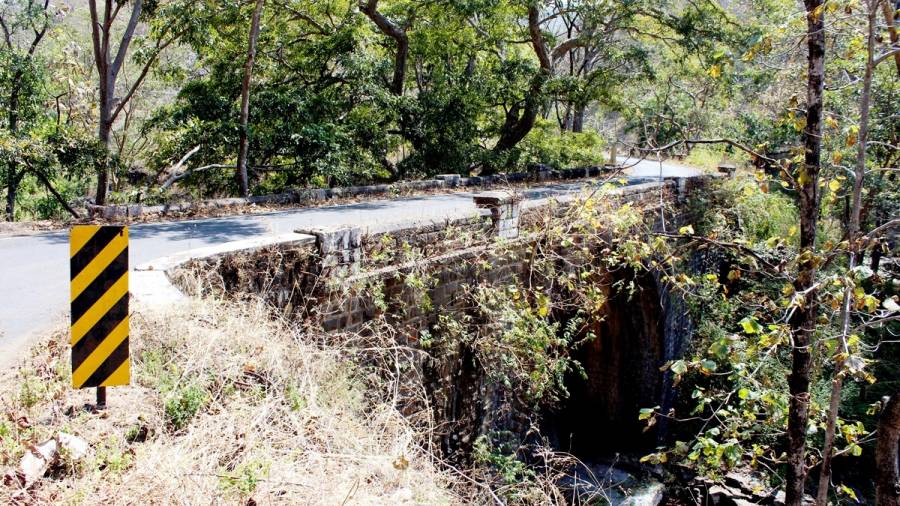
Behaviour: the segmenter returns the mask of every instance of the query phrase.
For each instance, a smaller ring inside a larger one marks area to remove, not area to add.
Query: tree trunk
[[[897,506],[900,502],[900,391],[897,391],[887,403],[881,415],[877,433],[875,485],[876,489],[876,506]]]
[[[899,36],[895,24],[895,14],[897,10],[894,6],[892,0],[883,0],[881,1],[884,16],[888,29],[890,41],[892,46],[897,46],[900,42],[900,34]],[[900,53],[896,53],[894,56],[894,60],[898,75],[900,75]]]
[[[18,184],[15,167],[11,165],[8,169],[7,180],[7,190],[5,214],[6,214],[6,221],[11,222],[15,221],[15,203]]]
[[[7,179],[6,183],[7,187],[6,216],[6,221],[11,222],[15,221],[15,204],[18,186],[20,180],[17,168],[11,162],[7,168]],[[19,81],[21,78],[21,70],[14,75],[9,101],[8,122],[9,132],[14,136],[17,134],[18,124],[19,96],[20,88]]]
[[[104,99],[104,94],[101,92],[100,107],[100,122],[98,130],[98,136],[100,143],[105,149],[104,156],[99,160],[97,189],[95,201],[95,204],[101,206],[106,204],[107,196],[110,158],[108,149],[110,141],[110,133],[112,125],[108,118],[110,114],[110,107]]]
[[[577,133],[583,132],[584,123],[586,107],[584,104],[579,104],[575,106],[572,127],[572,132]]]
[[[811,358],[810,351],[811,339],[816,327],[817,307],[817,292],[814,287],[817,268],[815,249],[819,203],[818,187],[821,153],[821,136],[824,99],[824,71],[825,49],[824,9],[819,8],[824,0],[805,0],[807,16],[807,30],[808,66],[806,126],[803,136],[805,149],[804,174],[799,178],[800,210],[800,247],[802,258],[794,284],[796,292],[805,294],[804,306],[797,309],[789,321],[793,333],[792,368],[788,379],[790,395],[788,422],[788,465],[786,475],[786,506],[800,505],[803,498],[807,471],[805,463],[806,437],[809,414],[809,393]]]
[[[251,25],[249,34],[247,58],[245,63],[242,83],[240,116],[239,141],[236,175],[239,185],[241,196],[246,198],[249,194],[248,167],[249,135],[248,129],[249,115],[249,103],[252,72],[255,61],[257,41],[260,29],[260,21],[264,0],[257,0],[251,21]]]
[[[860,99],[860,117],[857,150],[857,156],[852,194],[848,207],[849,214],[847,234],[850,252],[848,272],[853,270],[862,260],[862,253],[859,249],[857,241],[861,226],[862,194],[866,165],[868,126],[871,97],[871,90],[875,64],[874,59],[876,21],[878,13],[878,4],[883,0],[867,0],[867,57],[863,80],[863,87]],[[816,499],[817,504],[826,505],[830,483],[834,441],[841,395],[844,363],[840,360],[836,366],[829,405],[823,449],[823,456]],[[849,353],[847,342],[850,324],[850,307],[852,299],[852,288],[849,284],[844,289],[842,305],[840,345],[844,353]]]
[[[103,5],[102,18],[96,0],[89,0],[88,4],[91,18],[91,32],[94,61],[98,74],[99,110],[98,140],[105,149],[106,155],[97,166],[98,176],[97,189],[95,201],[96,205],[105,205],[107,198],[110,158],[109,154],[110,134],[117,115],[132,96],[147,74],[150,64],[154,61],[155,56],[146,62],[138,79],[133,83],[124,97],[117,101],[115,97],[115,90],[117,78],[126,58],[131,41],[143,11],[143,0],[135,0],[132,5],[130,18],[121,36],[114,58],[110,60],[112,27],[119,10],[113,8],[113,0],[104,0]]]
[[[532,83],[523,104],[517,104],[507,112],[505,122],[501,128],[498,141],[493,149],[494,153],[501,153],[509,150],[516,146],[532,129],[536,121],[540,108],[540,94],[544,83],[549,76],[548,72],[541,70],[538,75],[533,78]]]
[[[393,39],[397,43],[397,48],[394,59],[394,67],[392,80],[390,84],[390,91],[396,96],[402,96],[404,87],[408,56],[409,52],[409,43],[407,34],[405,29],[400,27],[377,10],[378,4],[378,0],[360,1],[360,9],[379,29],[383,34]]]
[[[538,72],[533,78],[522,103],[517,104],[507,112],[505,122],[501,128],[498,141],[493,149],[494,153],[502,153],[513,148],[530,132],[534,125],[540,109],[540,102],[544,84],[552,73],[552,55],[548,50],[540,28],[540,13],[536,5],[530,5],[528,11],[528,25],[531,45],[540,63],[540,68]],[[494,168],[488,167],[490,173]]]

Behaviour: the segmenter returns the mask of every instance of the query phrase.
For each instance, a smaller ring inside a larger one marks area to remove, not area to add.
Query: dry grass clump
[[[132,386],[108,389],[108,410],[94,414],[83,406],[93,401],[94,390],[74,391],[69,386],[68,333],[62,329],[34,348],[32,356],[0,383],[0,467],[12,470],[28,447],[63,431],[87,439],[92,451],[80,462],[68,462],[64,455],[43,479],[24,491],[17,483],[0,486],[0,501],[18,504],[443,504],[460,502],[449,490],[451,478],[437,470],[431,457],[416,446],[421,439],[393,406],[371,392],[359,367],[350,358],[352,352],[273,320],[261,304],[227,305],[206,299],[164,312],[139,308],[132,316]]]

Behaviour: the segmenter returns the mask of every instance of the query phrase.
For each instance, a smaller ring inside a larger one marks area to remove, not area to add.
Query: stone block
[[[459,174],[441,174],[435,176],[435,180],[442,181],[446,187],[455,187],[459,185],[461,177]]]
[[[316,243],[322,262],[322,267],[351,266],[357,267],[362,257],[361,243],[362,235],[361,229],[357,227],[344,227],[340,228],[318,228],[298,230],[297,232],[316,236]]]

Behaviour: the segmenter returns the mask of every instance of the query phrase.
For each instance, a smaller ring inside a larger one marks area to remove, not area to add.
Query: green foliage
[[[557,169],[563,169],[593,165],[602,165],[605,160],[605,143],[596,132],[575,133],[571,132],[557,132],[557,128],[548,121],[540,119],[534,128],[521,144],[521,153],[520,163],[526,164],[533,163],[545,164]]]
[[[525,402],[534,405],[541,403],[552,403],[567,395],[565,380],[568,372],[580,370],[570,355],[579,340],[577,331],[581,321],[574,319],[564,326],[551,318],[551,302],[544,293],[529,294],[515,286],[500,288],[480,285],[473,288],[472,298],[480,316],[457,318],[441,316],[434,332],[433,347],[438,343],[450,349],[457,343],[462,343],[474,351],[487,376],[512,391]],[[486,324],[476,324],[480,321],[491,322]]]
[[[190,383],[177,386],[167,393],[164,403],[164,409],[166,421],[170,429],[177,432],[186,427],[194,416],[204,407],[209,400],[209,395],[205,388],[198,384],[194,383]]]
[[[476,441],[474,447],[474,458],[476,463],[485,466],[489,466],[494,470],[505,485],[519,485],[535,476],[535,472],[519,459],[516,453],[516,448],[511,446],[508,442],[502,442],[509,437],[504,438],[502,434],[481,435]],[[494,441],[500,441],[499,445]]]
[[[242,498],[248,497],[255,492],[260,480],[267,478],[271,467],[269,463],[256,460],[252,460],[241,463],[232,470],[222,470],[219,476],[221,488],[227,492],[235,493]]]

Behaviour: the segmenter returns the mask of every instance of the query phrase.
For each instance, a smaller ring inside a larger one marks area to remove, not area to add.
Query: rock
[[[750,500],[751,497],[745,495],[740,491],[724,485],[716,484],[707,489],[707,495],[708,503],[714,506],[737,506],[738,501],[743,501]]]
[[[56,437],[30,447],[25,453],[21,459],[17,469],[6,474],[3,481],[8,485],[18,482],[19,487],[27,488],[43,476],[52,465],[58,462],[61,452],[68,461],[77,461],[83,458],[89,452],[89,444],[83,439],[66,433],[60,432]]]
[[[59,444],[55,439],[51,439],[33,446],[25,453],[21,459],[16,473],[20,479],[21,485],[26,488],[43,476],[50,464],[56,460]]]
[[[665,486],[661,483],[653,481],[640,484],[631,490],[631,495],[621,502],[621,506],[657,506],[662,502],[665,490]]]
[[[761,494],[765,492],[766,488],[765,484],[752,475],[735,472],[731,472],[725,475],[725,484],[733,488],[739,489],[746,494],[755,495]]]
[[[90,448],[89,443],[82,438],[61,432],[57,435],[57,440],[62,451],[65,452],[67,458],[74,461],[80,460],[85,456],[86,456]]]
[[[615,467],[602,464],[581,464],[559,482],[560,488],[569,492],[573,498],[578,498],[574,502],[581,504],[593,504],[598,501],[602,504],[607,504],[619,506],[656,506],[662,502],[665,491],[665,485],[655,480],[639,480],[630,474]]]
[[[775,495],[773,504],[776,506],[785,506],[786,495],[784,491],[780,489]],[[812,496],[806,495],[803,497],[802,504],[804,506],[815,506],[815,500]]]

